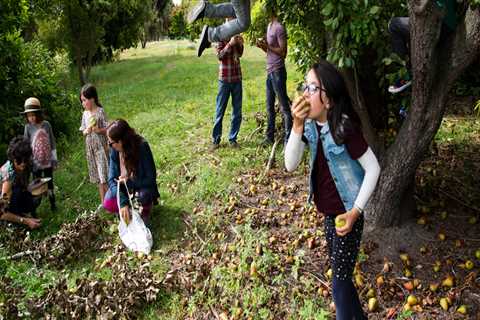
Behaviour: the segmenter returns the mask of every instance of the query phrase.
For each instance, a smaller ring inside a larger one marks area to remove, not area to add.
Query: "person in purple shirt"
[[[267,116],[268,121],[266,135],[264,142],[266,144],[273,144],[275,136],[275,97],[277,97],[281,107],[285,131],[284,140],[285,144],[288,140],[292,125],[292,117],[290,107],[290,100],[287,94],[286,86],[287,74],[285,66],[285,59],[287,55],[287,34],[284,26],[278,20],[275,6],[266,7],[270,17],[270,22],[267,29],[266,39],[261,39],[255,44],[267,54],[267,69],[266,92]]]

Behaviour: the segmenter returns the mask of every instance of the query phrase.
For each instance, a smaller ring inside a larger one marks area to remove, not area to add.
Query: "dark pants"
[[[242,82],[240,81],[232,83],[229,83],[219,80],[218,91],[216,99],[216,111],[212,136],[213,144],[219,144],[221,139],[222,131],[222,123],[230,95],[232,97],[232,105],[233,109],[231,119],[231,124],[229,138],[229,142],[236,142],[242,119]]]
[[[388,27],[388,29],[391,35],[392,49],[398,56],[405,60],[409,57],[410,53],[410,32],[409,17],[395,17],[390,20]]]
[[[53,180],[53,168],[51,167],[49,168],[41,169],[33,171],[33,177],[36,178],[44,178],[48,177],[52,179],[48,182],[48,191],[49,189],[48,195],[50,203],[52,209],[55,209],[56,205],[55,204],[54,185]]]
[[[36,217],[36,209],[40,203],[40,197],[33,197],[32,194],[25,189],[17,185],[13,185],[12,193],[7,211],[17,215],[24,216],[29,213],[34,217]]]
[[[275,97],[277,97],[280,104],[283,117],[285,133],[284,140],[287,143],[292,126],[292,117],[290,107],[290,100],[287,94],[286,85],[287,75],[286,68],[283,67],[268,74],[266,82],[267,118],[268,123],[267,124],[266,138],[273,142],[275,134],[275,118],[276,114],[275,109]]]
[[[359,250],[362,234],[364,221],[363,216],[359,217],[353,226],[352,231],[345,236],[341,237],[336,234],[334,216],[326,216],[325,221],[325,231],[330,260],[330,264],[333,272],[332,291],[334,301],[336,309],[336,320],[368,319],[364,313],[355,287],[352,280],[352,276]]]

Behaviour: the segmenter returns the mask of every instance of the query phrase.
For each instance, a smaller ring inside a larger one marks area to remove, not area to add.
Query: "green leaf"
[[[330,16],[330,15],[334,9],[334,7],[333,3],[329,2],[331,3],[329,3],[324,7],[322,11],[321,10],[322,15],[326,16]]]
[[[369,13],[372,15],[375,15],[382,9],[378,6],[374,6],[370,9]]]

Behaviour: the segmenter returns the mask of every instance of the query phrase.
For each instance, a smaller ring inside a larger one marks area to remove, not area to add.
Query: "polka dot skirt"
[[[333,272],[333,276],[340,280],[344,280],[351,279],[356,262],[360,246],[364,222],[363,214],[356,221],[351,232],[342,237],[337,235],[335,227],[335,216],[325,216],[325,231],[331,267]]]

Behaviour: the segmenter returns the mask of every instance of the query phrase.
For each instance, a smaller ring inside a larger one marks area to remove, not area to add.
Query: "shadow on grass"
[[[167,243],[178,239],[179,240],[181,236],[184,229],[184,225],[182,221],[182,216],[186,212],[181,208],[168,206],[164,205],[165,206],[155,206],[151,214],[151,219],[150,228],[154,241],[152,250],[156,250],[163,246]]]

